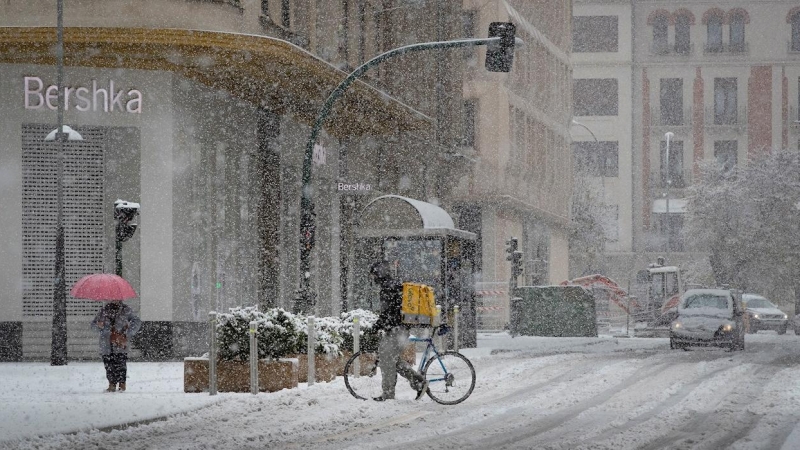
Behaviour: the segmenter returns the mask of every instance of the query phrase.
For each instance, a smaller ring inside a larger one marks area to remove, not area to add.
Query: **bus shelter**
[[[475,347],[477,343],[474,279],[476,247],[476,235],[456,228],[450,215],[443,209],[430,203],[396,195],[385,195],[372,200],[362,210],[357,226],[353,266],[354,273],[353,306],[373,310],[379,309],[378,288],[370,279],[368,271],[371,264],[381,259],[389,261],[396,277],[403,282],[422,283],[434,287],[437,305],[441,306],[443,319],[452,325],[455,306],[459,306],[459,347]]]

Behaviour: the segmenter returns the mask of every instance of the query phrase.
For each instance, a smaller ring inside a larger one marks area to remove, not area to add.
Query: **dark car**
[[[690,346],[716,346],[736,350],[745,350],[745,341],[744,312],[741,305],[734,298],[731,291],[719,289],[691,289],[684,293],[678,306],[678,316],[672,323],[670,329],[670,348],[675,349],[681,348],[685,349]]]
[[[785,334],[788,327],[788,315],[782,311],[774,304],[762,296],[751,294],[743,294],[742,298],[745,304],[748,323],[747,331],[750,333],[756,333],[760,330],[774,330],[781,334]]]

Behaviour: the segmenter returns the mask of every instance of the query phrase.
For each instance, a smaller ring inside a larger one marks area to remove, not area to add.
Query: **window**
[[[616,116],[618,113],[618,79],[575,79],[573,82],[573,107],[575,116]]]
[[[463,127],[464,125],[463,134],[462,145],[468,147],[475,147],[475,133],[476,109],[477,105],[476,100],[472,99],[464,101],[463,117],[464,119]]]
[[[791,51],[800,52],[800,10],[791,17]]]
[[[476,30],[477,26],[478,16],[476,10],[467,10],[462,13],[462,30],[464,38],[475,38],[477,34]],[[475,47],[466,47],[463,49],[464,59],[471,59],[476,53]]]
[[[575,165],[576,170],[589,176],[606,177],[617,177],[619,173],[618,166],[618,141],[600,141],[600,142],[588,141],[572,142]]]
[[[737,82],[736,78],[714,78],[714,124],[719,125],[731,125],[737,123]]]
[[[660,79],[660,93],[661,125],[684,125],[683,108],[683,90],[682,79],[678,78]]]
[[[690,38],[690,26],[691,18],[687,15],[681,15],[676,18],[675,33],[675,51],[678,53],[690,53],[691,49]]]
[[[712,16],[708,18],[707,27],[707,35],[706,52],[719,52],[723,51],[722,32],[722,18],[718,16]]]
[[[745,17],[740,12],[732,16],[730,20],[730,50],[733,52],[742,52],[746,50],[745,43]]]
[[[659,250],[680,252],[684,251],[685,245],[683,235],[684,219],[684,215],[680,213],[660,213],[654,215],[658,234],[664,239],[663,244],[659,246]]]
[[[653,22],[653,50],[657,53],[663,53],[668,52],[669,47],[668,40],[668,17],[661,15],[655,18]]]
[[[678,141],[670,140],[669,153],[667,153],[666,141],[661,141],[660,156],[660,163],[661,173],[660,171],[661,186],[667,186],[670,181],[672,187],[685,187],[685,182],[683,172],[683,141]]]
[[[285,28],[289,29],[291,24],[290,19],[290,0],[281,0],[281,25]]]
[[[573,19],[573,52],[618,52],[618,16],[575,16]]]
[[[724,171],[729,171],[735,167],[737,163],[738,146],[737,141],[714,141],[714,156],[717,162],[722,166]]]
[[[269,17],[269,0],[261,0],[261,12],[262,16],[267,17]]]

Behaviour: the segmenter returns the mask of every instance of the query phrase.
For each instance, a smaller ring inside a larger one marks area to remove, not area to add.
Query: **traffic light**
[[[514,237],[511,237],[510,239],[505,242],[507,246],[505,251],[510,254],[506,257],[506,260],[511,261],[512,261],[513,255],[518,249],[518,238]]]
[[[487,70],[493,72],[510,72],[513,62],[515,42],[515,34],[516,28],[514,24],[509,22],[491,22],[489,29],[489,38],[500,37],[500,41],[496,43],[492,43],[487,46],[487,50],[485,64]]]
[[[138,226],[134,221],[135,217],[139,214],[140,204],[117,199],[114,203],[114,218],[117,222],[116,227],[116,237],[119,242],[125,242],[133,236]]]
[[[512,237],[506,241],[506,252],[508,253],[506,260],[511,261],[511,274],[512,278],[515,278],[522,274],[523,269],[522,264],[522,259],[523,253],[518,250],[518,238]]]

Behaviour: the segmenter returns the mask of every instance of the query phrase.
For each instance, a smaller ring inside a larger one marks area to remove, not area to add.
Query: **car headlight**
[[[752,317],[756,319],[760,318],[759,317],[759,315],[757,314],[753,314],[753,315]]]
[[[677,329],[682,327],[681,323],[679,322],[673,322],[672,327],[673,329]]]
[[[728,331],[732,331],[733,327],[734,326],[730,324],[726,324],[721,327],[723,331],[730,332]]]
[[[784,314],[783,317],[784,319],[788,319],[788,315]]]

